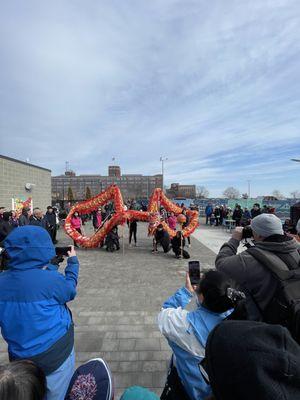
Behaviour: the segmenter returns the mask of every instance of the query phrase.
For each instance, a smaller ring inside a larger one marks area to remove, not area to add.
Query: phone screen
[[[188,265],[189,267],[189,275],[191,282],[192,285],[198,285],[200,280],[200,262],[198,261],[189,261]]]
[[[57,247],[55,248],[56,252],[56,255],[59,256],[68,256],[68,251],[71,251],[71,246],[67,246],[69,247]]]

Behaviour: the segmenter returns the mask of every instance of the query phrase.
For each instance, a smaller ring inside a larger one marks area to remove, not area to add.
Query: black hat
[[[269,325],[264,323],[251,321],[225,321],[220,324],[211,332],[206,345],[206,370],[216,400],[272,400],[296,400],[300,399],[300,347],[292,338],[287,329],[279,325]]]

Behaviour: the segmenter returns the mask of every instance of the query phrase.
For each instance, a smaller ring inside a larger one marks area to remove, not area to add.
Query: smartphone
[[[55,247],[56,255],[59,256],[68,256],[68,252],[71,251],[71,246],[66,246],[68,247]]]
[[[200,280],[200,262],[198,261],[189,261],[188,265],[189,269],[189,275],[191,282],[192,285],[198,285]]]

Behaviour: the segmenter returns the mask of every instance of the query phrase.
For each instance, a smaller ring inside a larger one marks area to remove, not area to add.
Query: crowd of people
[[[56,207],[48,206],[45,213],[38,207],[34,207],[32,211],[30,207],[24,207],[19,214],[13,210],[7,211],[5,207],[0,207],[0,242],[2,242],[6,237],[14,228],[29,225],[42,227],[47,230],[54,244],[58,243],[57,242],[56,237],[59,224],[59,220],[58,211]]]
[[[261,208],[260,203],[255,203],[250,211],[248,207],[241,208],[243,207],[237,203],[233,209],[225,205],[218,205],[214,206],[210,201],[205,208],[206,225],[210,225],[219,226],[225,225],[229,221],[234,221],[236,226],[245,226],[249,225],[250,221],[257,216],[264,213],[271,214],[275,214],[275,208],[265,205]]]
[[[164,400],[223,400],[284,399],[295,400],[300,398],[300,244],[292,237],[285,234],[281,220],[271,213],[256,212],[251,219],[253,245],[240,253],[236,252],[244,236],[244,226],[236,227],[229,241],[223,244],[216,258],[214,270],[202,273],[199,283],[192,286],[188,272],[185,278],[185,284],[163,303],[157,319],[159,329],[168,341],[173,354],[171,360],[165,387],[160,398]],[[1,212],[1,226],[14,221],[16,229],[12,229],[6,234],[3,244],[9,257],[8,269],[0,274],[0,324],[2,336],[7,343],[10,363],[0,366],[0,398],[4,400],[95,400],[99,399],[114,400],[113,377],[108,364],[102,358],[91,360],[75,370],[74,322],[67,304],[75,298],[79,272],[79,262],[73,245],[68,253],[67,264],[63,273],[59,272],[54,244],[56,240],[52,230],[46,227],[54,223],[55,212],[50,206],[45,216],[35,210],[32,215],[26,209],[17,220],[12,213]],[[122,400],[155,400],[159,397],[145,388],[131,387],[122,394]],[[170,242],[162,225],[158,225],[154,241],[154,252],[160,243],[165,252],[170,251]],[[177,257],[183,253],[183,239],[179,230],[171,242],[172,249]],[[102,213],[99,208],[93,217],[93,224],[103,223],[96,213]],[[196,302],[191,312],[185,308],[192,300]]]

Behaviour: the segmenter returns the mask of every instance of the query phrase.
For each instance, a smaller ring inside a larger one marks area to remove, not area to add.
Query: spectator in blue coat
[[[67,266],[63,274],[57,271],[57,267],[51,264],[51,260],[55,257],[55,249],[47,231],[40,227],[27,225],[13,230],[5,239],[4,244],[9,257],[9,269],[0,274],[0,324],[2,336],[8,344],[9,361],[26,359],[32,361],[44,371],[47,381],[47,400],[63,400],[75,367],[74,344],[74,328],[71,314],[66,304],[75,298],[79,266],[74,247],[68,254]]]
[[[210,218],[213,213],[213,208],[211,203],[208,203],[208,204],[205,209],[206,221],[206,226],[208,223]]]
[[[158,317],[158,325],[161,332],[166,337],[173,352],[173,366],[170,373],[174,372],[174,376],[179,376],[180,381],[177,383],[175,391],[181,385],[181,398],[187,398],[191,400],[203,400],[211,395],[211,387],[204,381],[199,368],[199,364],[204,359],[206,342],[210,331],[228,316],[232,313],[238,293],[233,287],[233,282],[224,274],[217,271],[208,271],[201,280],[197,288],[191,285],[190,279],[188,273],[186,276],[186,285],[180,289],[163,304],[163,307]],[[197,306],[195,310],[189,312],[185,309],[188,303],[193,299],[194,295],[196,300]],[[187,396],[183,396],[185,391]]]

